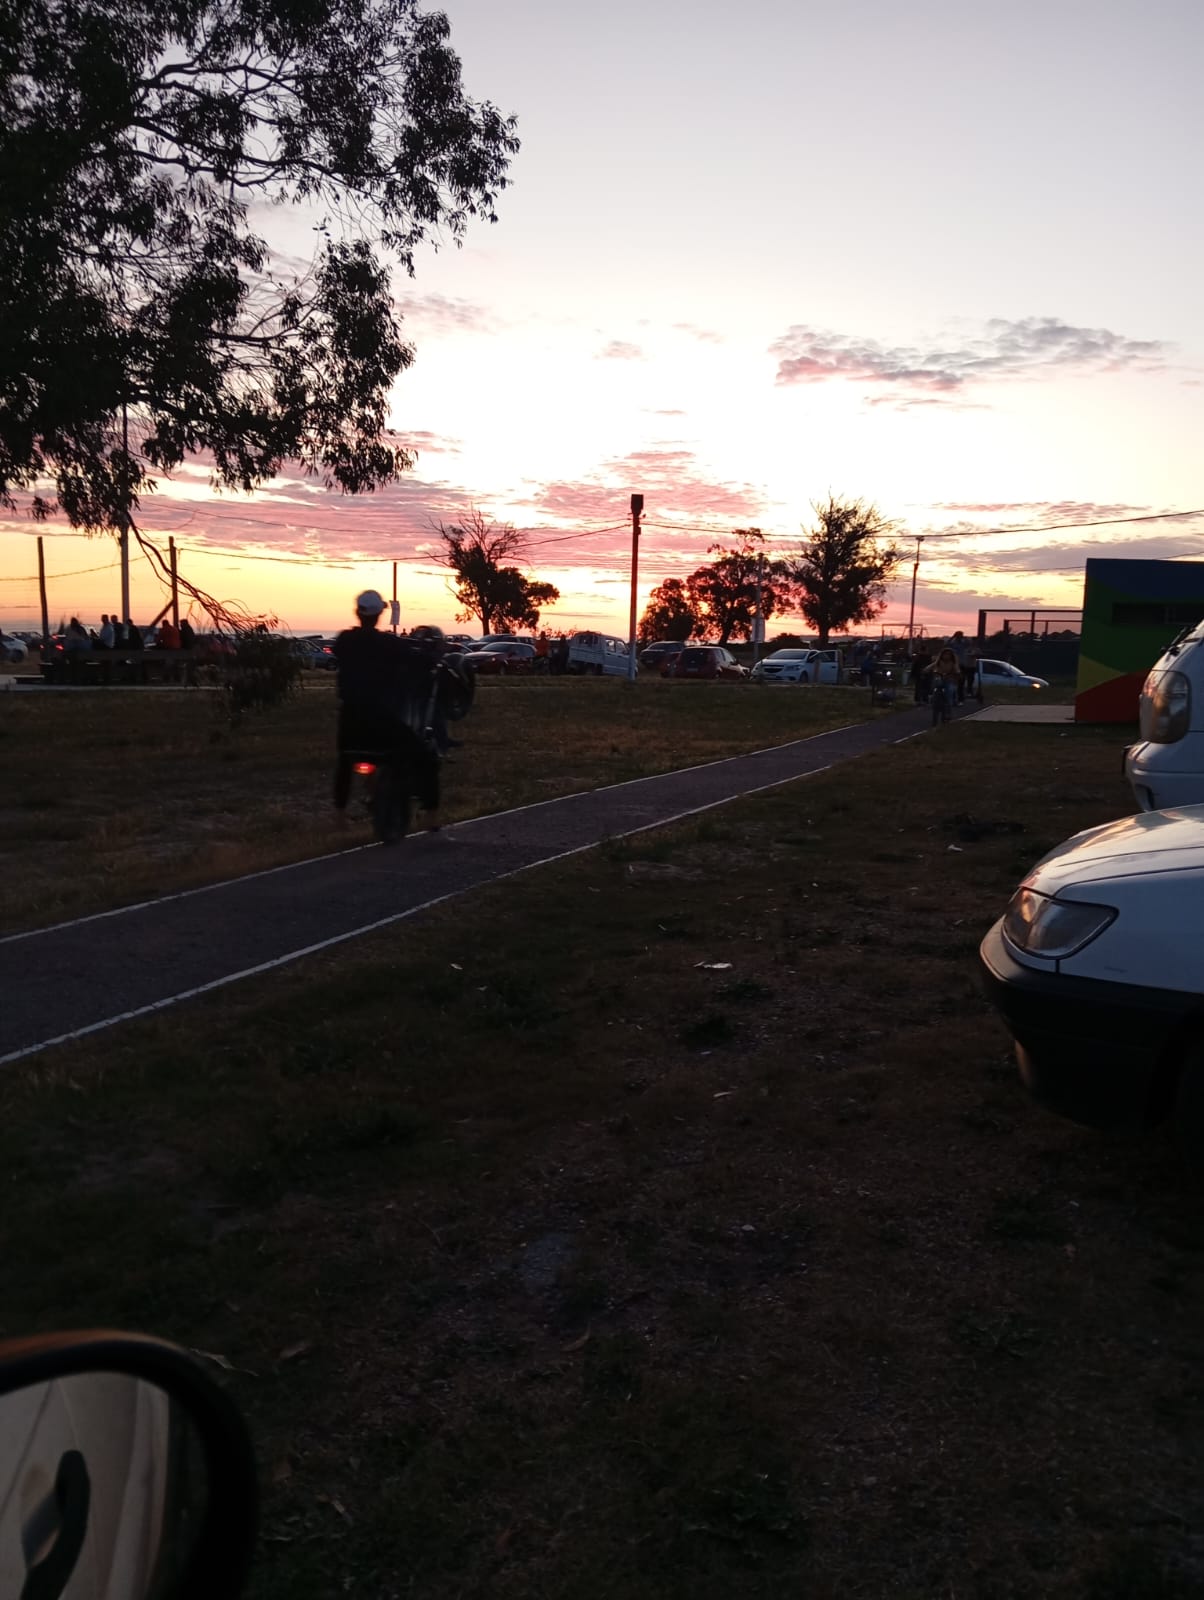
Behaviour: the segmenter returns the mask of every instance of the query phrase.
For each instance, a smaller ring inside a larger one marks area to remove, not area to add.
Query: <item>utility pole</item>
[[[169,552],[171,583],[171,609],[173,626],[178,630],[179,626],[179,613],[177,552],[173,535],[169,537]]]
[[[128,410],[127,403],[123,398],[122,405],[123,493],[120,534],[121,591],[122,605],[122,615],[121,620],[123,627],[130,614],[129,545],[130,505],[128,439]]]
[[[41,606],[42,628],[42,657],[44,661],[50,659],[50,640],[43,540],[43,536],[37,535],[37,541],[39,589]]]
[[[756,605],[752,636],[754,665],[759,662],[761,647],[764,641],[763,594],[763,578],[766,558],[762,551],[758,559],[756,585]]]
[[[630,505],[632,525],[632,543],[630,587],[629,643],[628,680],[634,682],[637,672],[637,591],[640,520],[644,505],[644,495],[634,492],[630,498]]]
[[[914,642],[914,619],[918,570],[920,559],[920,552],[923,536],[917,534],[914,559],[908,632],[909,646]]]
[[[398,604],[397,581],[397,570],[398,564],[395,559],[392,564],[392,595],[391,618],[391,631],[395,636],[398,631],[399,609]]]

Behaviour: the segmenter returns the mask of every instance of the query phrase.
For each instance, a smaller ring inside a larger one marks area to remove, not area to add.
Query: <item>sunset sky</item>
[[[1204,9],[1197,0],[1013,0],[1006,8],[942,0],[750,0],[738,9],[709,0],[621,0],[583,9],[555,0],[452,0],[447,8],[469,91],[517,115],[522,144],[496,227],[475,226],[464,249],[424,250],[414,279],[395,284],[417,360],[396,386],[392,423],[417,449],[416,471],[382,494],[348,499],[287,473],[251,498],[212,495],[200,463],[144,501],[139,522],[152,537],[176,534],[183,569],[209,592],[279,616],[294,631],[330,631],[345,623],[355,591],[369,583],[388,593],[397,558],[403,621],[454,624],[454,605],[429,554],[435,529],[470,507],[531,531],[530,570],[562,589],[547,625],[626,632],[630,492],[645,494],[640,603],[665,576],[685,575],[736,527],[759,525],[786,551],[828,492],[871,500],[909,538],[926,534],[916,617],[934,631],[972,625],[979,605],[1078,605],[1086,555],[1204,556],[1204,512],[1178,520],[974,537],[972,531],[1135,517],[1204,508],[1204,214],[1200,205]],[[113,541],[83,538],[46,526],[51,618],[75,612],[93,624],[119,600]],[[38,626],[34,527],[0,522],[0,627]],[[255,219],[282,257],[307,257],[312,219],[274,210]],[[162,605],[161,586],[140,557],[134,569],[134,616],[147,621]],[[906,623],[912,543],[886,619]]]

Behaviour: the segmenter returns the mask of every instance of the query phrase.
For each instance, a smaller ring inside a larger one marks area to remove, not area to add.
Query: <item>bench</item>
[[[53,658],[40,664],[44,683],[82,685],[133,684],[153,682],[174,682],[190,686],[197,684],[197,650],[149,648],[139,651],[120,647],[110,650],[91,649],[84,651],[56,652]]]

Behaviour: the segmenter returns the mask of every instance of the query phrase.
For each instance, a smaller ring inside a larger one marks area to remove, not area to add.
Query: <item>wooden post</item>
[[[178,630],[179,626],[178,580],[177,563],[177,553],[173,535],[169,537],[169,549],[171,580],[171,609],[173,626]]]
[[[48,604],[45,571],[43,536],[37,535],[37,542],[39,591],[41,606],[43,644],[42,655],[43,660],[50,660],[50,636],[48,614]]]
[[[121,516],[120,545],[122,608],[121,621],[123,628],[130,617],[129,540],[130,512],[129,501],[128,414],[127,403],[122,401],[122,429],[123,471],[125,482],[125,491]]]
[[[397,568],[398,564],[395,560],[392,564],[392,614],[395,619],[397,612],[397,603],[398,599],[397,586]],[[398,631],[398,624],[396,620],[392,620],[392,632],[395,636]]]
[[[644,498],[642,494],[633,493],[630,498],[632,529],[632,545],[630,585],[629,641],[628,681],[634,681],[637,674],[637,591],[640,520],[644,505]]]

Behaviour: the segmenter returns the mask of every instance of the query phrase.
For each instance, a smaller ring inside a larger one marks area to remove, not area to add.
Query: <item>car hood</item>
[[[1072,836],[1044,857],[1024,880],[1051,896],[1067,885],[1163,872],[1204,870],[1204,805],[1136,814]]]

